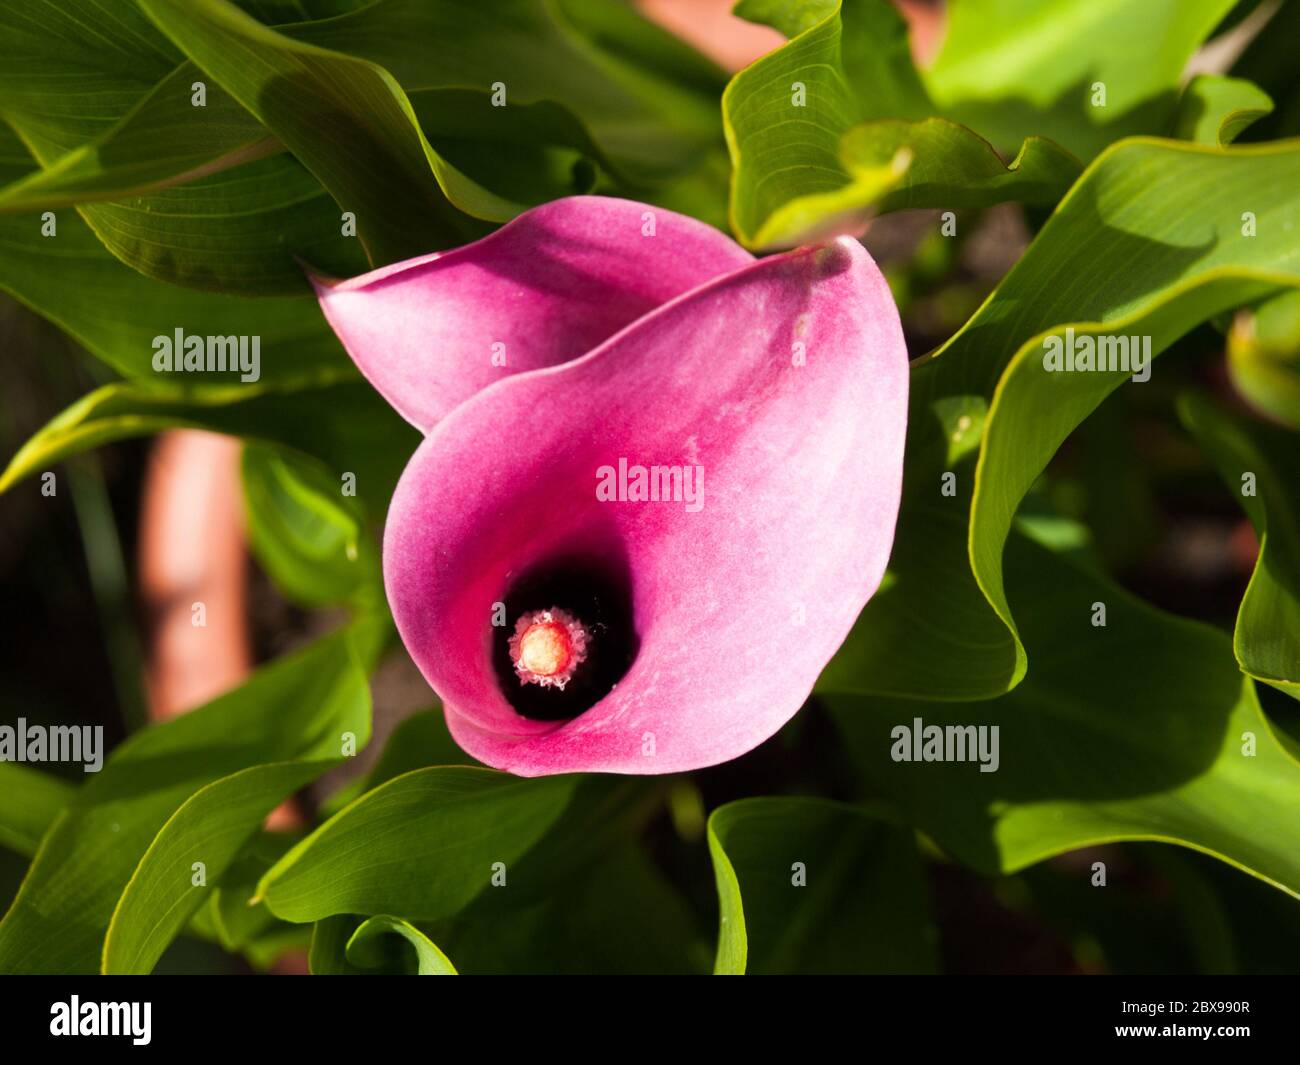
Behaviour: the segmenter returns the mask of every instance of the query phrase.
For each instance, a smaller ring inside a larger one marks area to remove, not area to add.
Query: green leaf
[[[45,832],[76,793],[75,787],[63,779],[11,762],[0,762],[0,845],[27,857],[34,854]]]
[[[351,803],[293,849],[266,876],[258,889],[272,912],[288,921],[305,922],[345,913],[372,915],[397,912],[412,920],[434,921],[454,916],[486,891],[503,890],[492,885],[493,875],[503,876],[513,904],[543,896],[594,853],[607,833],[619,830],[618,820],[635,814],[647,795],[639,785],[614,778],[564,776],[525,780],[481,768],[439,767],[414,771],[389,781]]]
[[[408,922],[390,915],[376,915],[362,922],[351,935],[346,944],[345,951],[348,963],[356,968],[373,970],[380,969],[391,971],[399,964],[408,973],[412,967],[416,975],[456,975],[457,971],[449,959],[429,938]]]
[[[308,960],[309,970],[312,975],[349,975],[354,972],[346,960],[345,948],[348,938],[357,925],[358,919],[348,915],[336,915],[319,920],[313,925]]]
[[[161,287],[113,258],[74,211],[56,212],[56,236],[43,236],[40,216],[16,215],[0,217],[0,287],[65,331],[101,360],[125,376],[160,383],[170,378],[153,370],[156,336],[172,338],[179,327],[186,335],[259,337],[261,382],[307,381],[322,373],[351,372],[350,360],[325,322],[313,297],[289,300],[251,300],[229,295]],[[15,153],[22,151],[12,134],[0,125],[0,172],[12,172]],[[183,375],[187,383],[239,383],[239,372],[207,370]]]
[[[374,263],[387,262],[465,241],[486,230],[473,220],[503,221],[560,191],[573,191],[573,174],[534,167],[526,179],[515,173],[521,157],[517,146],[496,155],[454,143],[447,152],[490,181],[482,185],[432,147],[421,127],[422,119],[434,139],[448,122],[465,128],[466,117],[447,110],[466,94],[417,102],[411,94],[424,89],[471,89],[484,107],[493,85],[503,84],[515,103],[552,102],[529,121],[534,142],[571,153],[591,151],[591,136],[567,111],[576,115],[608,153],[651,177],[680,171],[716,133],[716,120],[697,89],[679,87],[646,61],[684,51],[668,49],[651,26],[608,3],[578,16],[561,6],[519,0],[483,13],[473,5],[385,0],[344,17],[271,31],[222,1],[139,0],[155,22],[314,173],[343,209],[355,212],[359,234]],[[474,137],[476,141],[505,139],[526,117],[493,115]]]
[[[1300,248],[1291,237],[1300,203],[1300,142],[1220,149],[1172,141],[1134,139],[1114,146],[1093,162],[1007,277],[958,333],[913,369],[908,435],[909,465],[890,573],[821,682],[821,689],[945,699],[990,698],[1012,687],[1023,677],[1027,662],[1002,585],[1001,555],[1016,509],[1064,439],[1130,374],[1123,371],[1053,372],[1043,366],[1048,343],[1071,329],[1081,349],[1082,338],[1148,336],[1153,357],[1196,325],[1226,310],[1300,282]],[[1246,236],[1245,211],[1253,213],[1256,236]]]
[[[369,736],[369,692],[353,639],[369,638],[364,629],[353,628],[332,635],[303,652],[259,670],[245,685],[192,712],[136,734],[115,750],[100,773],[86,784],[47,833],[12,908],[0,923],[0,972],[93,972],[98,969],[104,937],[115,906],[138,863],[168,819],[202,787],[239,770],[272,761],[338,757],[344,733],[354,733],[361,743]]]
[[[0,7],[0,30],[5,42],[6,62],[0,66],[0,115],[21,132],[25,143],[38,158],[52,158],[73,150],[103,134],[183,59],[173,46],[131,3],[70,5],[54,0],[13,0]]]
[[[113,913],[104,942],[101,971],[110,974],[148,974],[191,916],[213,897],[218,882],[268,815],[282,800],[340,762],[336,761],[286,762],[255,766],[222,778],[199,789],[176,810],[159,831],[138,864]],[[193,883],[200,867],[204,883]]]
[[[792,7],[751,1],[738,6],[737,13],[797,34],[789,43],[736,74],[723,97],[724,121],[734,169],[731,208],[732,224],[742,243],[757,250],[784,247],[838,232],[860,230],[874,207],[885,211],[908,207],[978,207],[1013,199],[1052,205],[1079,174],[1080,165],[1068,152],[1039,137],[1027,138],[1015,160],[1007,167],[989,144],[969,129],[930,115],[934,110],[913,68],[903,20],[885,0],[848,0],[843,4],[808,0]]]
[[[701,151],[720,137],[717,96],[726,79],[718,68],[618,0],[499,0],[488,7],[470,0],[379,0],[351,15],[289,30],[305,43],[358,56],[387,69],[408,92],[434,88],[470,88],[488,92],[497,81],[507,86],[507,106],[550,100],[573,112],[617,166],[644,182],[662,181],[694,166]]]
[[[198,178],[282,152],[284,147],[231,96],[213,86],[201,108],[194,105],[192,85],[202,78],[194,64],[182,63],[160,79],[140,100],[90,143],[81,144],[62,154],[36,152],[44,167],[15,179],[0,192],[0,209],[8,211],[49,209],[137,195]],[[10,112],[6,117],[20,132],[30,129],[32,118]],[[42,56],[51,43],[42,37],[31,40],[32,58]],[[53,90],[41,100],[45,110],[54,111],[61,94]],[[17,86],[9,81],[0,81],[0,101],[9,99]]]
[[[439,706],[431,710],[419,712],[407,718],[397,726],[366,780],[368,790],[415,769],[449,765],[479,766],[478,762],[455,743],[447,726],[443,709]]]
[[[592,191],[599,168],[612,175],[620,173],[575,114],[550,100],[494,107],[491,93],[462,89],[431,89],[409,94],[421,127],[437,153],[473,181],[523,208],[560,198]],[[470,211],[470,204],[457,204]]]
[[[68,35],[78,40],[22,32],[27,18],[47,16],[44,2],[8,6],[0,21],[18,22],[6,69],[52,68],[60,73],[53,79],[0,77],[0,109],[47,171],[33,172],[25,152],[17,172],[4,175],[14,183],[0,192],[0,210],[47,210],[87,200],[115,199],[123,202],[82,206],[81,214],[107,248],[122,261],[149,276],[201,288],[250,292],[303,294],[311,292],[294,255],[338,275],[363,271],[368,263],[356,240],[341,235],[338,209],[313,176],[291,157],[262,158],[281,147],[238,103],[218,91],[201,107],[193,106],[191,85],[202,77],[172,47],[131,5],[83,5]],[[121,57],[150,47],[174,58],[168,61],[128,63]],[[86,82],[96,84],[94,122],[86,121]],[[180,181],[194,182],[184,189],[138,195]],[[86,47],[89,42],[113,42],[102,54]],[[18,224],[35,232],[40,221],[33,215]],[[234,174],[217,173],[245,162]]]
[[[388,915],[379,915],[366,919],[350,915],[339,915],[322,919],[314,924],[308,966],[313,975],[456,975],[457,971],[445,954],[424,932],[408,921]]]
[[[1131,375],[1123,370],[1054,372],[1044,367],[1046,344],[1072,321],[1075,337],[1128,338],[1131,347],[1148,335],[1153,358],[1197,324],[1283,286],[1300,284],[1300,246],[1288,235],[1300,210],[1300,142],[1217,150],[1171,142],[1133,141],[1111,149],[1096,161],[994,294],[933,361],[937,379],[968,382],[986,367],[995,373],[1001,352],[1015,351],[997,383],[985,423],[970,519],[970,555],[976,580],[1009,628],[1016,629],[1002,586],[1001,554],[1017,506],[1067,436]],[[1255,213],[1258,236],[1244,235],[1242,212]],[[1088,279],[1085,285],[1060,283],[1061,278]]]
[[[281,939],[289,929],[301,934],[302,928],[279,921],[269,912],[263,903],[252,904],[257,884],[265,873],[302,836],[279,832],[259,831],[235,858],[214,888],[208,904],[202,912],[210,915],[213,935],[225,949],[256,957],[261,945]]]
[[[269,383],[308,380],[325,370],[334,374],[347,366],[345,353],[326,325],[313,298],[279,301],[256,301],[177,288],[164,288],[114,260],[73,212],[59,217],[57,238],[41,238],[39,219],[22,217],[0,220],[0,287],[68,333],[93,354],[125,376],[165,384],[169,375],[153,372],[154,337],[172,338],[177,328],[186,335],[259,337],[261,380]],[[240,382],[239,372],[206,370],[170,377],[174,381],[231,385]]]
[[[1196,75],[1185,88],[1175,120],[1174,135],[1179,138],[1222,147],[1232,142],[1251,125],[1273,110],[1273,102],[1263,90],[1248,80],[1218,75]]]
[[[456,765],[481,766],[479,762],[459,748],[448,730],[443,709],[439,705],[432,710],[417,712],[398,723],[384,744],[381,754],[368,774],[362,778],[354,779],[327,797],[319,809],[326,816],[332,816],[359,796],[394,778],[414,770],[437,766]]]
[[[310,291],[294,255],[338,274],[361,272],[367,262],[356,241],[341,236],[338,209],[316,180],[292,157],[262,158],[280,147],[236,102],[217,92],[205,107],[193,107],[191,86],[199,75],[192,65],[176,66],[181,57],[132,5],[83,5],[73,24],[52,34],[27,33],[28,20],[60,21],[44,2],[24,1],[0,12],[0,25],[8,28],[6,74],[0,74],[0,111],[21,135],[32,155],[50,170],[34,172],[26,149],[1,178],[14,182],[0,192],[0,210],[47,210],[84,200],[135,198],[122,202],[82,207],[81,215],[115,256],[149,276],[201,288],[303,294]],[[38,232],[41,220],[34,215],[17,221],[18,232]],[[195,184],[143,197],[138,194],[183,180]],[[56,77],[12,75],[35,69],[58,72]],[[208,176],[241,163],[251,163],[232,174]],[[59,218],[61,229],[71,224],[68,211]]]
[[[257,297],[313,295],[302,263],[330,276],[350,276],[367,271],[371,264],[358,240],[344,235],[339,208],[313,175],[291,156],[279,155],[146,196],[79,207],[79,212],[108,251],[122,263],[152,279],[195,289]]]
[[[355,212],[358,237],[373,263],[387,263],[467,240],[479,230],[447,201],[442,189],[457,187],[461,200],[472,196],[478,217],[502,221],[517,213],[517,207],[486,193],[476,198],[471,183],[436,155],[423,135],[407,95],[389,72],[371,62],[291,39],[264,26],[224,0],[138,0],[144,11],[202,70],[217,81],[309,168],[346,211]]]
[[[323,461],[340,487],[344,473],[355,473],[357,498],[373,518],[383,515],[399,474],[420,440],[418,433],[397,416],[369,385],[348,372],[341,381],[287,391],[258,385],[240,385],[223,388],[147,387],[132,383],[108,385],[83,397],[41,429],[19,450],[0,477],[0,492],[10,490],[18,481],[78,453],[117,440],[151,434],[178,427],[199,428],[276,445]]]
[[[48,169],[24,176],[0,192],[0,212],[49,210],[76,204],[101,241],[121,261],[154,279],[200,288],[258,296],[310,293],[301,263],[306,262],[325,275],[345,277],[364,272],[371,265],[360,242],[344,234],[340,209],[316,178],[282,148],[242,106],[214,87],[205,108],[190,105],[190,81],[204,76],[187,63],[98,142],[48,162]],[[555,198],[590,191],[602,153],[572,113],[550,102],[494,108],[487,93],[449,89],[410,93],[410,105],[438,155],[469,180],[443,190],[460,206],[473,213],[484,199],[503,197],[515,205],[509,213]],[[142,147],[158,141],[173,146],[171,152],[142,154]]]
[[[1233,648],[1242,671],[1300,700],[1300,488],[1295,477],[1300,468],[1300,435],[1236,416],[1191,393],[1181,397],[1178,408],[1183,421],[1213,461],[1229,489],[1249,515],[1261,540],[1255,570],[1238,609]]]
[[[354,55],[389,70],[407,92],[431,141],[447,134],[443,126],[458,126],[476,140],[510,140],[518,130],[533,144],[558,120],[566,129],[558,144],[578,136],[589,143],[589,127],[638,181],[692,167],[699,149],[719,136],[716,98],[726,81],[720,69],[616,0],[545,3],[540,0],[501,0],[489,10],[455,0],[379,0],[346,18],[279,26],[280,35],[302,44]],[[217,84],[208,84],[204,108],[191,105],[191,85],[205,76],[188,61],[166,75],[93,144],[81,145],[57,160],[38,152],[51,169],[8,190],[0,205],[41,207],[123,196],[177,183],[282,149],[270,132]],[[509,106],[485,112],[478,102],[469,116],[460,109],[467,100],[489,101],[492,81],[508,74]],[[62,122],[54,91],[37,99],[55,113],[40,116]],[[536,103],[552,110],[539,127],[525,118]],[[44,60],[45,41],[37,36],[28,44],[33,60]],[[494,180],[509,178],[509,159],[494,167]]]
[[[250,549],[281,592],[294,601],[309,607],[348,603],[365,605],[383,602],[378,548],[364,526],[365,515],[354,498],[343,496],[343,484],[319,463],[309,463],[264,446],[247,445],[243,451],[242,474]]]
[[[380,110],[403,112],[384,126],[414,173],[420,198],[444,208],[452,228],[411,237],[409,254],[461,242],[487,230],[445,204],[480,218],[504,220],[527,206],[591,189],[597,165],[620,175],[614,189],[659,201],[655,189],[638,187],[693,170],[719,131],[715,100],[722,74],[695,54],[612,0],[566,8],[530,0],[495,5],[490,13],[447,0],[383,0],[347,17],[258,29],[226,4],[209,6],[263,45],[275,39],[274,58],[292,65],[308,58],[341,65],[377,92]],[[60,128],[69,151],[30,141],[45,172],[24,165],[0,193],[0,211],[47,209],[75,204],[114,256],[151,277],[193,287],[260,295],[306,292],[299,259],[332,276],[352,276],[370,265],[360,242],[341,233],[341,209],[355,211],[365,238],[374,210],[362,210],[340,185],[339,111],[318,109],[302,118],[251,113],[212,76],[188,61],[168,70],[147,92],[136,77],[123,78],[113,125],[67,129],[72,79],[86,73],[73,63],[64,79],[11,115],[23,132],[43,122]],[[411,226],[411,206],[384,202],[376,189],[368,201],[382,206],[390,237]],[[509,107],[491,107],[487,71],[498,64],[509,70]],[[284,143],[317,145],[315,155],[297,153],[329,185],[333,198],[296,158],[282,154]],[[111,12],[91,7],[83,33],[112,35]],[[45,62],[48,43],[39,37],[20,38],[22,61]],[[193,85],[202,82],[207,95],[202,107],[193,106]],[[382,70],[368,80],[366,63],[398,76],[400,90]],[[308,128],[316,118],[331,131],[332,140]],[[336,171],[333,183],[320,164],[321,153]],[[286,6],[262,13],[301,17]]]
[[[852,757],[868,780],[898,801],[911,821],[952,855],[982,873],[1010,873],[1067,850],[1121,840],[1156,840],[1205,851],[1293,894],[1300,894],[1300,821],[1288,815],[1300,798],[1300,765],[1281,743],[1260,710],[1253,683],[1236,669],[1228,639],[1216,630],[1157,611],[1122,590],[1018,535],[1008,544],[1008,578],[1034,667],[1016,690],[996,700],[960,705],[843,697],[831,703]],[[977,760],[902,761],[893,756],[912,749],[898,727],[914,729],[919,718],[923,728],[997,727],[997,769],[985,773]],[[1105,626],[1094,625],[1098,603],[1105,606]]]
[[[1080,164],[1068,151],[1041,137],[1027,137],[1011,164],[1004,164],[991,146],[971,130],[942,118],[931,118],[916,122],[882,120],[855,127],[844,135],[841,145],[842,160],[849,173],[857,178],[906,151],[913,160],[894,188],[880,200],[879,210],[886,211],[908,208],[980,208],[1008,200],[1052,207],[1083,171]]]
[[[714,973],[727,975],[783,973],[914,973],[934,971],[936,931],[931,922],[924,874],[912,835],[863,808],[827,800],[806,798],[752,798],[726,804],[709,815],[708,838],[722,913]]]
[[[1300,289],[1293,289],[1279,294],[1263,302],[1257,307],[1243,310],[1235,317],[1228,335],[1228,370],[1233,383],[1246,400],[1258,410],[1294,429],[1300,429]]]
[[[1047,136],[1087,160],[1109,143],[1127,135],[1165,132],[1177,106],[1177,87],[1187,61],[1234,5],[1236,0],[964,0],[950,6],[943,47],[924,77],[926,87],[944,114],[978,130],[1002,148],[1019,144],[1029,135]],[[1097,88],[1104,85],[1104,105]]]
[[[686,901],[634,840],[624,839],[603,850],[599,859],[541,899],[517,900],[508,889],[484,892],[465,910],[426,929],[456,960],[459,971],[469,974],[704,974],[708,969],[710,950]]]
[[[808,28],[782,47],[755,62],[732,78],[723,95],[724,127],[732,160],[731,223],[740,241],[748,247],[763,248],[797,241],[801,233],[812,228],[809,217],[825,213],[837,216],[870,203],[889,187],[889,182],[870,178],[857,187],[840,162],[840,138],[851,126],[871,118],[922,118],[931,110],[911,62],[904,21],[884,0],[854,0],[840,9],[840,3],[806,2],[785,10],[766,3],[740,3],[736,14],[789,29],[808,23]]]
[[[199,207],[195,222],[207,238],[205,261],[211,258],[217,235],[258,262],[255,226],[272,227],[286,269],[299,289],[306,284],[294,256],[336,277],[363,272],[367,260],[356,241],[340,237],[339,209],[317,181],[293,159],[282,155],[255,168],[251,164],[284,151],[283,146],[235,100],[214,85],[203,108],[192,106],[190,85],[202,74],[188,62],[166,78],[108,133],[0,189],[0,211],[41,210],[137,197],[110,210],[85,212],[103,238],[115,237],[108,222],[132,221],[166,252],[151,252],[162,266],[192,250],[177,227],[185,216],[168,205]],[[495,108],[490,92],[447,88],[408,92],[412,109],[436,152],[479,185],[526,206],[589,190],[595,162],[613,168],[581,122],[568,109],[549,101]],[[150,249],[118,244],[113,253],[152,276],[167,278],[145,255]],[[277,279],[271,274],[247,282],[251,294],[264,294]],[[186,202],[176,193],[141,197],[177,185],[188,185]],[[149,225],[153,212],[160,212],[170,228]],[[238,171],[221,181],[201,180],[234,168]],[[472,210],[476,193],[470,196],[462,206]],[[237,282],[222,275],[227,288]],[[161,141],[165,151],[152,150]]]

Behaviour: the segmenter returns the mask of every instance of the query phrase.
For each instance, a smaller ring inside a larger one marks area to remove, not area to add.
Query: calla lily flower
[[[384,534],[384,583],[400,636],[445,709],[450,732],[465,750],[486,764],[526,776],[582,771],[640,774],[684,771],[734,759],[766,740],[796,713],[883,577],[900,499],[907,388],[906,350],[894,302],[878,268],[858,243],[845,238],[758,261],[710,226],[663,210],[619,199],[577,196],[533,209],[477,243],[316,287],[325,315],[362,372],[400,413],[426,433],[394,492]]]

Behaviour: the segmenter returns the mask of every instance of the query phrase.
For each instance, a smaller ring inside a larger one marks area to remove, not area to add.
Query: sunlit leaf
[[[1300,699],[1300,482],[1300,434],[1238,417],[1192,393],[1181,398],[1179,409],[1184,422],[1213,461],[1229,489],[1249,515],[1260,538],[1260,556],[1239,608],[1233,649],[1243,671]]]

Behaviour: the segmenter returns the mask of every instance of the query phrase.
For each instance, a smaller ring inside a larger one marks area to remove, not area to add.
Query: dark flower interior
[[[555,556],[528,569],[514,581],[504,599],[508,624],[497,628],[492,645],[493,665],[503,694],[518,713],[534,720],[567,720],[578,716],[600,701],[629,671],[640,645],[635,627],[630,573],[622,555],[611,550],[601,555],[588,553]],[[558,608],[567,611],[584,624],[590,636],[586,658],[563,689],[521,683],[514,670],[508,646],[514,620],[528,612]]]

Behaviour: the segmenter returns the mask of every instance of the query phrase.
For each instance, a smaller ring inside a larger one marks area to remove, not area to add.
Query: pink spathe
[[[571,361],[666,301],[718,276],[754,261],[751,255],[718,231],[694,219],[624,200],[577,196],[534,208],[475,244],[410,260],[334,285],[315,284],[325,316],[364,375],[407,420],[425,432],[458,405],[503,376]]]
[[[326,315],[365,374],[427,436],[409,463],[391,502],[383,547],[387,593],[402,639],[445,707],[450,730],[463,748],[483,762],[522,775],[591,771],[644,774],[684,771],[736,758],[769,737],[796,713],[881,579],[890,551],[900,496],[907,393],[907,357],[896,309],[883,277],[862,247],[848,238],[757,261],[724,236],[689,219],[629,201],[581,196],[541,206],[471,247],[385,269],[320,291]],[[538,721],[518,715],[503,691],[491,650],[504,631],[490,622],[517,576],[548,558],[586,554],[617,559],[629,581],[639,649],[628,671],[608,694],[570,721]],[[703,506],[597,499],[598,470],[620,462],[702,469]],[[506,366],[493,365],[491,343],[505,344]]]

